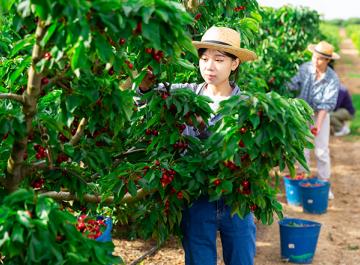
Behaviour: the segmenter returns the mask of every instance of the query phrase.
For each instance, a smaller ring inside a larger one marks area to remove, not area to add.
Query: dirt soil
[[[327,213],[320,215],[303,214],[301,207],[287,205],[284,193],[279,194],[279,201],[283,204],[285,216],[313,220],[321,223],[322,225],[315,256],[312,264],[317,265],[360,265],[360,156],[360,137],[350,136],[341,137],[331,137],[330,146],[332,169],[331,185],[335,196],[334,200],[330,201]],[[255,260],[255,265],[274,265],[285,264],[281,261],[280,254],[279,226],[276,220],[272,225],[268,226],[257,223],[257,254]],[[354,94],[360,94],[360,57],[349,39],[344,37],[340,52],[341,58],[336,64],[335,68],[343,84]],[[160,249],[140,263],[144,265],[177,265],[184,264],[184,253],[179,242],[172,238]],[[116,254],[121,255],[127,264],[131,264],[154,246],[154,242],[144,242],[139,240],[129,241],[114,239]],[[220,240],[218,240],[218,265],[223,265]],[[312,172],[316,175],[316,166],[312,162],[311,167]],[[343,30],[341,35],[345,36]]]

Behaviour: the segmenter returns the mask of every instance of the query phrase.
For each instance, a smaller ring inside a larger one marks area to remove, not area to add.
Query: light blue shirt
[[[316,81],[316,70],[312,63],[313,62],[306,62],[300,66],[298,72],[291,80],[288,84],[288,87],[292,90],[300,90],[300,95],[299,93],[298,98],[304,99],[313,109],[316,112],[320,110],[332,111],[335,107],[337,102],[337,98],[340,86],[340,82],[338,77],[336,73],[328,66],[324,76],[320,79]]]

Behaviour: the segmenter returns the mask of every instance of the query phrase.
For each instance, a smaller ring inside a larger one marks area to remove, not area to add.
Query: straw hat
[[[226,52],[234,55],[240,59],[240,62],[255,60],[257,57],[255,53],[249,50],[240,47],[240,34],[236,31],[232,29],[225,27],[219,27],[213,26],[206,31],[202,37],[201,41],[194,41],[192,42],[197,49],[204,48],[209,48],[218,50]]]
[[[340,59],[340,56],[336,53],[334,52],[334,48],[332,45],[325,41],[321,41],[317,44],[311,44],[308,46],[308,50],[321,56],[322,57],[335,60]]]

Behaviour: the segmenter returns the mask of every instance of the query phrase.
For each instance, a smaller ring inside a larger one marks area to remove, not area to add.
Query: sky
[[[286,4],[290,4],[294,6],[304,6],[318,11],[318,13],[322,15],[322,18],[326,20],[339,18],[342,19],[354,18],[355,17],[360,18],[360,0],[256,0],[262,6],[268,6],[277,8],[282,6]]]

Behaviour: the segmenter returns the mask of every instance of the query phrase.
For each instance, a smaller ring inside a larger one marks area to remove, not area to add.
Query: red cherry
[[[215,186],[219,186],[221,182],[221,180],[217,179],[215,180],[213,181],[215,182],[213,182]]]
[[[163,58],[164,56],[164,52],[160,50],[160,51],[157,52],[157,56],[158,54],[160,58]]]
[[[251,212],[253,212],[257,209],[257,205],[253,204],[255,205],[250,205],[249,207]]]
[[[47,85],[49,83],[49,79],[46,77],[45,77],[41,79],[41,84],[43,85]]]
[[[245,146],[244,142],[241,140],[240,140],[238,144],[238,145],[240,148],[244,148]]]
[[[311,127],[311,133],[315,136],[317,136],[318,132],[318,131],[317,127],[313,127],[312,129]]]
[[[112,66],[108,71],[109,76],[110,75],[113,75],[114,74],[114,70]]]
[[[142,22],[138,22],[136,27],[134,31],[134,34],[140,34],[142,31]]]
[[[249,154],[246,154],[242,156],[241,159],[242,162],[248,159],[249,159],[250,155],[249,157]]]
[[[269,84],[273,84],[275,81],[275,77],[271,77],[268,81]]]
[[[147,135],[151,135],[152,134],[152,130],[148,128],[147,130],[146,128],[145,134]]]
[[[7,139],[8,135],[8,133],[7,133],[2,137],[2,141]]]
[[[183,194],[180,190],[177,194],[177,198],[180,200],[183,199]]]
[[[250,182],[247,180],[243,180],[241,184],[244,189],[249,189],[250,185]]]
[[[145,53],[150,54],[152,54],[152,48],[145,48]]]
[[[131,63],[129,63],[128,66],[129,69],[133,69],[133,64]]]
[[[153,59],[157,61],[158,62],[160,62],[161,58],[158,54],[154,54],[156,55],[153,55]]]
[[[59,140],[63,143],[69,140],[68,139],[63,133],[60,133],[58,139],[59,137]]]
[[[169,94],[166,92],[165,92],[161,94],[161,98],[165,100],[167,97],[168,99]]]
[[[32,218],[32,213],[28,210],[26,210],[25,212],[26,216],[27,214],[29,218]]]
[[[120,38],[119,43],[120,45],[124,45],[126,42],[127,41],[123,38]]]
[[[247,132],[247,128],[245,127],[241,127],[243,128],[239,128],[241,129],[239,130],[241,134],[245,134]]]
[[[197,13],[199,14],[196,14],[195,18],[194,16],[195,20],[199,20],[201,18],[202,14],[201,13]]]
[[[45,60],[49,60],[53,57],[52,56],[50,52],[46,52],[44,55]]]

